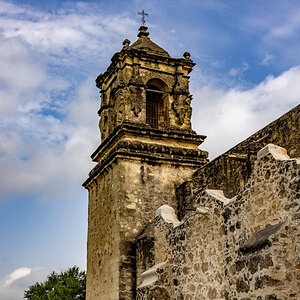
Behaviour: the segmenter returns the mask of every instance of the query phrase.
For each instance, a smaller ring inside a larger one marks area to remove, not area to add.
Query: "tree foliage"
[[[59,274],[55,272],[51,273],[44,282],[35,284],[29,287],[29,289],[24,292],[24,298],[30,300],[85,300],[86,290],[86,275],[84,271],[80,271],[78,267],[74,266],[66,271]]]

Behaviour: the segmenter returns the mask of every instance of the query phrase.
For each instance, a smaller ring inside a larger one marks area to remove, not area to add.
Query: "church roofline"
[[[136,41],[130,46],[128,45],[129,50],[130,49],[134,49],[143,50],[149,53],[150,53],[166,57],[170,57],[169,53],[161,47],[159,46],[155,43],[148,37],[149,33],[150,32],[147,32],[148,27],[144,26],[139,27],[139,32],[138,37],[140,38]]]
[[[183,55],[184,58],[174,58],[170,56],[168,52],[159,46],[151,40],[148,36],[147,27],[142,25],[139,29],[138,40],[131,45],[128,39],[123,40],[123,47],[121,51],[115,53],[111,59],[111,63],[105,72],[99,75],[96,80],[96,86],[101,89],[101,86],[105,79],[111,75],[117,67],[118,63],[122,60],[127,56],[132,57],[137,57],[141,59],[147,59],[148,61],[159,62],[164,63],[169,65],[171,64],[178,65],[187,66],[192,69],[196,64],[190,59],[190,55],[187,51]]]

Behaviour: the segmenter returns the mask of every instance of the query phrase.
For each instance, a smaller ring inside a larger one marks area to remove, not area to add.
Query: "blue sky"
[[[24,288],[38,280],[42,280],[50,270],[63,270],[75,264],[85,269],[86,257],[87,206],[87,193],[81,186],[92,166],[90,155],[100,143],[98,125],[99,92],[95,86],[95,78],[109,66],[111,56],[121,49],[124,38],[135,41],[140,22],[137,12],[144,9],[150,14],[146,20],[151,39],[168,51],[174,57],[180,57],[187,50],[197,64],[191,75],[190,88],[193,95],[193,129],[208,136],[201,148],[209,151],[212,159],[298,104],[300,99],[300,1],[252,0],[221,1],[217,0],[129,1],[50,1],[42,0],[0,1],[0,238],[0,298],[4,300],[21,300]]]

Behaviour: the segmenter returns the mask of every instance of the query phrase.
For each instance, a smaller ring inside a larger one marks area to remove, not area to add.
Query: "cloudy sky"
[[[99,95],[94,81],[98,74],[105,71],[113,54],[121,49],[125,37],[135,42],[140,20],[136,12],[144,8],[149,14],[147,21],[151,39],[168,51],[173,57],[180,57],[188,50],[197,64],[191,76],[191,92],[193,96],[193,129],[208,136],[201,148],[209,151],[212,159],[292,108],[300,102],[300,2],[296,0],[198,0],[100,1],[0,0],[0,238],[0,299],[5,300],[17,300],[22,298],[24,288],[38,280],[43,280],[50,270],[63,270],[74,265],[85,268],[86,259],[87,193],[81,186],[92,166],[90,155],[99,143],[98,117]]]

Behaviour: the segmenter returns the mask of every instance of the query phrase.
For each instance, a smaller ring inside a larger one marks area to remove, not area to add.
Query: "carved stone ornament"
[[[177,73],[176,76],[176,82],[173,88],[173,92],[176,94],[188,94],[188,84],[183,79],[182,73]],[[181,68],[180,70],[182,70]]]
[[[130,44],[130,40],[129,39],[125,39],[123,42],[124,47],[128,47]]]
[[[135,117],[139,117],[140,111],[141,113],[141,108],[139,106],[135,105],[136,106],[133,106],[131,110],[133,111]]]
[[[107,137],[108,133],[108,117],[106,112],[103,112],[100,118],[99,122],[99,126],[101,134],[101,139],[103,140]]]
[[[187,85],[182,82],[182,80],[179,81],[178,80],[174,86],[173,91],[176,94],[188,94],[188,90]]]
[[[176,95],[175,93],[174,98],[175,98],[172,104],[172,107],[176,114],[177,119],[177,123],[180,125],[182,125],[185,123],[189,123],[191,118],[191,112],[192,110],[190,106],[190,100],[189,96],[185,95]]]
[[[141,108],[143,97],[143,91],[141,87],[131,86],[130,85],[129,92],[130,90],[129,95],[127,99],[128,103],[129,104],[134,115],[134,117],[138,118],[142,110]]]
[[[132,76],[130,80],[130,84],[137,85],[144,85],[143,81],[140,75],[140,65],[138,59],[139,58],[135,58],[135,60],[133,66],[133,71]]]

